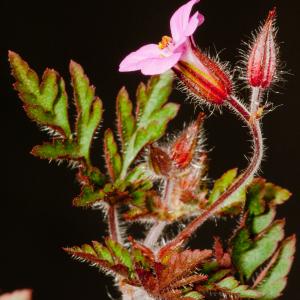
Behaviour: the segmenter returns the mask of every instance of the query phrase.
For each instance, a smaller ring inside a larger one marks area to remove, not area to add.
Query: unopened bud
[[[249,84],[253,87],[259,87],[265,89],[269,87],[273,81],[276,73],[277,61],[277,52],[275,40],[275,35],[274,22],[276,15],[276,8],[269,12],[269,15],[264,25],[258,35],[252,47],[249,57],[247,75]]]
[[[213,104],[221,105],[228,99],[232,91],[232,83],[230,78],[218,63],[207,56],[196,47],[191,41],[186,53],[173,69],[177,76],[182,81],[189,91],[198,97]]]
[[[170,174],[172,167],[172,163],[168,154],[160,148],[159,147],[151,146],[150,148],[149,163],[150,167],[156,175],[161,176],[168,177]]]
[[[195,151],[196,151],[199,138],[200,129],[203,122],[205,116],[204,113],[200,113],[196,121],[195,121],[190,125],[176,138],[171,147],[170,151],[170,155],[171,159],[175,162],[176,166],[181,169],[189,166],[195,155]]]

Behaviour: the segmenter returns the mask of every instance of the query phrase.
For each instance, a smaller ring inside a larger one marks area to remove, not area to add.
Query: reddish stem
[[[110,238],[114,240],[114,241],[121,242],[119,231],[118,218],[117,213],[117,209],[115,205],[110,205],[108,211],[108,222]]]
[[[259,121],[252,117],[251,113],[235,98],[231,98],[227,100],[230,108],[234,109],[242,118],[245,121],[249,128],[253,139],[253,155],[250,163],[248,167],[236,180],[229,189],[224,192],[211,206],[198,217],[191,222],[184,230],[180,232],[178,236],[163,247],[161,249],[159,255],[163,257],[165,253],[180,246],[191,237],[191,236],[200,226],[217,212],[228,198],[249,182],[257,171],[260,165],[263,155],[263,143],[261,130],[260,126]]]

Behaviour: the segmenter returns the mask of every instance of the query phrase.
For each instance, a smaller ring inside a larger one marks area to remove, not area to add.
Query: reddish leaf
[[[209,250],[193,250],[195,251],[189,250],[185,250],[185,251],[178,253],[173,254],[170,258],[165,269],[161,273],[159,277],[159,281],[160,289],[164,289],[171,285],[174,281],[178,280],[187,275],[191,272],[204,261],[211,257],[213,251]]]
[[[220,267],[222,267],[227,268],[231,266],[231,258],[229,254],[224,252],[223,246],[219,237],[215,237],[214,250],[214,254],[217,261]]]

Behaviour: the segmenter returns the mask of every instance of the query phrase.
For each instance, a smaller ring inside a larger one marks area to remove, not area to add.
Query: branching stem
[[[166,252],[170,250],[178,247],[188,240],[191,235],[207,220],[215,214],[222,206],[227,199],[239,190],[250,182],[260,166],[263,155],[263,142],[261,130],[260,125],[258,120],[252,117],[251,113],[241,102],[234,98],[227,99],[227,104],[240,115],[245,122],[249,128],[253,141],[253,155],[250,163],[246,170],[240,175],[227,191],[222,194],[217,201],[216,201],[205,211],[200,216],[195,219],[181,232],[179,234],[176,238],[171,241],[160,250],[161,255]]]

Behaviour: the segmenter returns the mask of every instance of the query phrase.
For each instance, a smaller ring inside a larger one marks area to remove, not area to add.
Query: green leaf
[[[232,257],[238,276],[244,280],[254,282],[253,289],[262,295],[258,299],[265,300],[271,300],[279,297],[286,284],[286,278],[291,266],[295,249],[295,237],[289,238],[280,245],[284,237],[284,221],[274,221],[276,214],[276,206],[284,203],[290,196],[290,192],[282,188],[271,183],[267,183],[264,179],[259,178],[253,180],[247,191],[246,212],[241,220],[240,228],[236,231],[234,236],[231,241],[232,248],[231,249]],[[255,294],[246,292],[244,296],[255,296]],[[260,273],[256,272],[260,269]]]
[[[274,185],[275,184],[270,183],[266,183],[265,188],[265,196],[264,194],[265,199],[273,205],[280,205],[284,203],[291,197],[291,193],[286,189],[283,189],[282,187]]]
[[[118,177],[121,171],[122,166],[122,162],[121,157],[118,152],[118,148],[113,133],[110,129],[107,129],[105,133],[104,140],[104,147],[105,159],[108,172],[110,176],[113,181]]]
[[[193,292],[189,292],[182,297],[181,299],[192,299],[199,300],[204,299],[204,296],[197,292],[195,291],[191,291]]]
[[[238,174],[238,170],[236,168],[228,171],[224,174],[217,180],[216,180],[212,190],[210,193],[209,198],[207,204],[208,206],[212,204],[219,199],[220,196],[232,185]],[[218,213],[222,215],[224,214],[235,215],[240,213],[241,209],[244,205],[246,200],[246,187],[244,187],[239,189],[227,199],[223,204]]]
[[[87,244],[83,244],[81,248],[84,253],[89,254],[93,256],[97,256],[97,254],[93,248],[93,247]]]
[[[225,269],[218,271],[215,273],[209,276],[208,284],[209,283],[214,283],[219,281],[224,278],[224,277],[230,273],[231,273],[231,270],[229,269]]]
[[[126,147],[135,130],[135,120],[132,114],[133,105],[129,98],[129,96],[127,90],[123,87],[120,91],[117,97],[117,121],[119,136],[122,142],[122,148],[124,153],[126,151]]]
[[[229,277],[228,277],[219,282],[218,283],[217,285],[219,288],[231,290],[239,286],[239,285],[238,281],[233,277],[231,276]]]
[[[77,159],[79,158],[77,145],[71,142],[58,140],[53,140],[53,142],[51,143],[45,143],[41,145],[36,146],[33,148],[31,153],[35,156],[37,156],[42,159],[54,160],[65,159],[71,159],[69,160]]]
[[[142,84],[139,87],[137,93],[137,119],[134,125],[132,114],[132,106],[126,91],[123,89],[120,93],[118,99],[118,121],[119,133],[121,130],[121,135],[125,137],[126,145],[126,150],[123,154],[123,166],[120,176],[121,180],[126,178],[128,169],[131,164],[143,148],[147,145],[154,142],[164,135],[168,122],[174,118],[178,112],[179,106],[174,103],[165,104],[167,101],[172,89],[173,76],[169,73],[165,73],[160,76],[156,76],[150,79],[147,88]]]
[[[77,166],[93,169],[90,162],[90,149],[93,138],[102,118],[102,102],[95,95],[94,88],[89,85],[89,81],[80,65],[71,61],[70,68],[77,111],[77,115],[75,132],[72,134],[68,116],[68,99],[64,81],[57,72],[51,69],[46,69],[41,80],[38,76],[20,56],[13,52],[9,52],[9,59],[12,69],[12,73],[16,80],[14,87],[19,93],[20,98],[24,103],[24,108],[28,116],[33,120],[47,129],[54,135],[50,143],[45,143],[33,148],[32,153],[37,156],[43,159],[54,160],[68,160],[73,165],[74,161],[77,161]]]
[[[97,202],[104,200],[106,193],[102,190],[96,190],[91,186],[83,186],[81,193],[78,197],[74,198],[73,203],[74,206],[81,207],[88,207],[93,205]]]
[[[173,75],[171,72],[167,72],[159,76],[153,76],[148,83],[147,88],[147,101],[144,100],[144,108],[140,118],[138,121],[138,125],[142,127],[146,125],[154,112],[159,110],[167,101],[172,91]]]
[[[125,180],[127,184],[139,182],[146,180],[149,176],[146,173],[147,168],[146,163],[142,163],[138,165],[129,172]]]
[[[155,118],[153,116],[153,120],[145,127],[138,128],[131,142],[128,147],[128,153],[125,157],[127,164],[133,160],[141,150],[145,146],[150,143],[152,143],[162,137],[166,129],[167,123],[176,116],[179,108],[176,104],[170,103],[166,105],[167,107],[162,108],[162,113],[159,117]]]
[[[282,244],[279,250],[279,255],[277,259],[271,267],[264,279],[262,283],[258,286],[257,290],[263,294],[263,297],[259,298],[261,300],[269,300],[276,299],[281,296],[281,293],[284,289],[286,285],[287,281],[286,277],[290,271],[294,258],[296,247],[296,236],[291,237],[286,239]]]
[[[222,194],[228,189],[233,182],[237,175],[238,170],[236,168],[228,171],[217,180],[216,180],[213,188],[210,194],[208,201],[208,205],[210,205],[216,201],[220,196]]]
[[[140,84],[138,87],[136,95],[137,102],[136,115],[137,120],[139,120],[140,116],[143,115],[144,110],[148,99],[147,90],[147,88],[145,84],[144,83],[140,83]]]
[[[260,292],[253,289],[248,289],[250,288],[246,285],[240,285],[240,284],[233,276],[229,276],[216,284],[216,285],[220,290],[226,294],[227,291],[233,298],[234,294],[240,298],[247,298],[256,299],[260,298],[262,294]]]
[[[58,73],[51,69],[47,69],[44,73],[41,82],[40,81],[37,74],[29,66],[18,54],[10,51],[9,54],[9,61],[12,69],[12,73],[16,80],[14,87],[18,91],[20,99],[25,103],[24,108],[27,114],[31,119],[39,124],[50,128],[55,132],[65,138],[71,138],[71,131],[69,123],[67,110],[68,102],[63,79],[58,74]]]
[[[96,250],[94,250],[99,258],[105,261],[106,261],[112,265],[114,262],[113,258],[110,251],[100,243],[96,241],[93,241],[93,248]]]
[[[112,268],[114,267],[114,262],[107,258],[105,258],[100,254],[96,253],[98,252],[91,246],[86,244],[80,247],[64,248],[64,252],[65,251],[73,257],[83,262],[86,262],[93,265],[105,270],[106,271],[112,271],[110,270],[116,271]]]
[[[102,119],[102,115],[103,111],[102,106],[102,102],[99,98],[95,96],[95,88],[89,84],[89,81],[83,70],[81,66],[73,61],[71,61],[70,66],[70,71],[72,79],[72,84],[74,91],[74,96],[76,104],[77,112],[76,130],[77,136],[76,134],[77,141],[80,151],[80,155],[85,158],[86,162],[90,165],[90,149],[92,140],[99,125]]]
[[[254,234],[258,234],[265,230],[265,229],[269,227],[275,218],[276,214],[276,211],[274,207],[271,207],[267,213],[261,215],[254,218],[253,221],[251,229]]]
[[[92,245],[85,244],[80,247],[64,248],[64,250],[73,256],[73,257],[91,264],[107,271],[109,270],[119,274],[123,276],[129,276],[128,279],[133,279],[135,276],[133,265],[133,260],[132,260],[130,252],[120,244],[109,238],[106,238],[105,242],[106,246],[105,246],[98,242],[94,241],[93,240]]]
[[[130,254],[129,251],[117,242],[111,239],[106,239],[105,242],[108,248],[111,252],[117,261],[123,264],[131,271],[133,271],[133,262]]]
[[[226,295],[233,298],[238,298],[257,299],[261,297],[262,295],[260,292],[251,288],[250,289],[248,285],[240,285],[240,282],[233,277],[234,276],[229,276],[222,279],[224,274],[226,277],[226,272],[221,272],[224,270],[222,270],[217,273],[220,273],[220,276],[215,276],[214,280],[209,280],[209,284],[204,286],[203,289],[206,293],[209,292],[216,292],[222,294],[223,296]],[[219,282],[215,282],[218,277],[222,278]],[[226,270],[227,272],[228,274],[228,270]],[[231,271],[230,269],[229,272]]]
[[[246,278],[249,279],[257,268],[258,268],[272,256],[276,250],[280,241],[284,238],[284,231],[283,229],[284,225],[284,221],[277,221],[269,228],[265,231],[266,232],[251,244],[249,243],[246,245],[250,248],[243,249],[247,251],[241,251],[241,245],[239,245],[239,237],[234,241],[233,256],[234,262],[238,269],[241,274],[245,275]]]
[[[249,214],[255,216],[262,215],[260,214],[264,213],[266,204],[264,200],[264,196],[265,180],[260,178],[254,180],[248,189],[247,194],[247,198]]]
[[[237,294],[240,298],[243,298],[260,299],[260,298],[262,295],[262,293],[258,291],[253,289],[248,289],[250,288],[246,285],[241,285],[236,288],[232,290],[232,291],[233,294]]]

